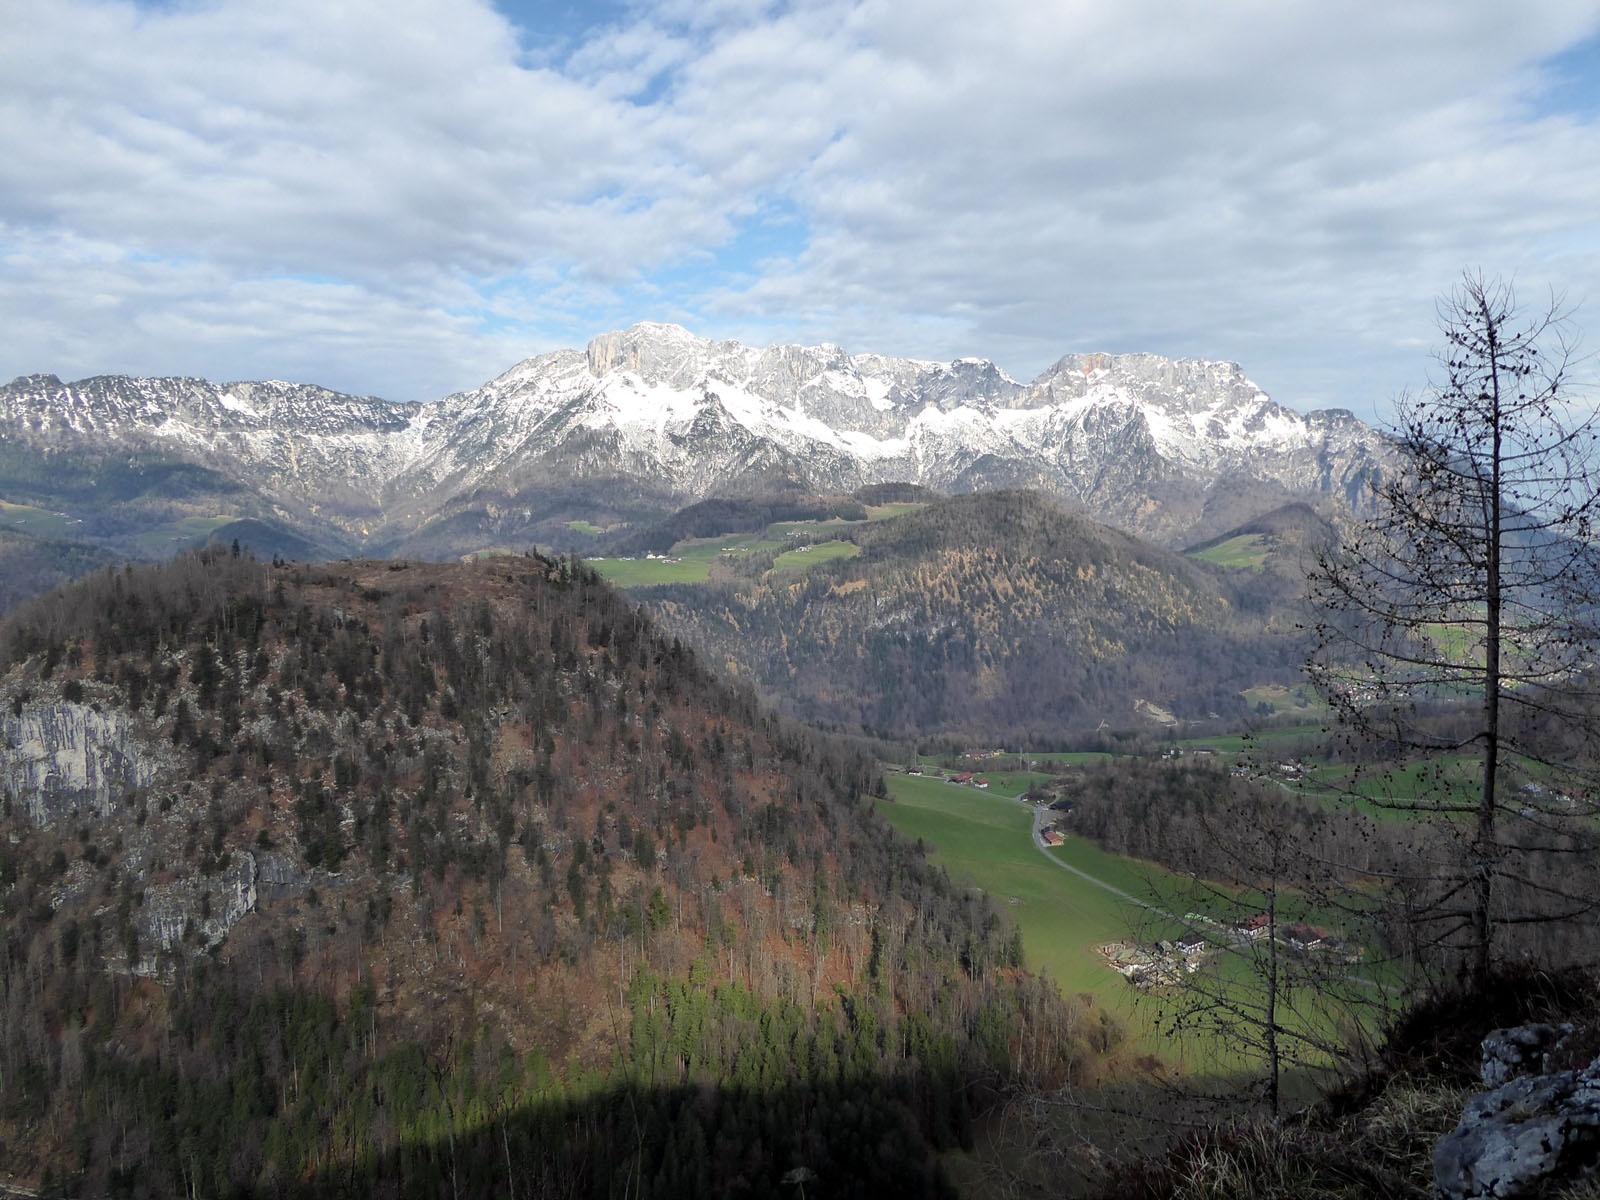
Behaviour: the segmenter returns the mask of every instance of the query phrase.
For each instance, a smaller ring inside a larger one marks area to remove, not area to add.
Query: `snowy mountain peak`
[[[707,360],[712,357],[714,344],[674,324],[640,323],[623,330],[597,336],[588,343],[586,354],[590,373],[597,379],[622,370],[633,372],[651,383],[671,383],[677,386],[688,386],[697,374],[703,373]]]
[[[1225,482],[1238,505],[1263,488],[1275,498],[1356,494],[1384,455],[1380,438],[1347,414],[1298,414],[1275,404],[1232,363],[1173,360],[1147,354],[1065,356],[1028,385],[983,358],[943,363],[847,351],[835,345],[753,347],[702,338],[677,325],[646,323],[595,337],[583,350],[560,350],[530,358],[478,388],[426,405],[392,405],[282,381],[215,385],[202,380],[105,377],[65,384],[50,376],[27,376],[0,390],[0,444],[158,453],[200,465],[256,490],[272,510],[302,520],[333,520],[352,536],[404,544],[418,526],[446,513],[464,546],[484,535],[457,510],[492,511],[529,529],[545,529],[551,501],[614,511],[618,495],[649,495],[659,507],[779,482],[819,492],[848,491],[873,482],[909,481],[952,492],[1024,485],[1053,491],[1111,522],[1169,541],[1192,534],[1202,504],[1209,517],[1227,507],[1204,499]]]

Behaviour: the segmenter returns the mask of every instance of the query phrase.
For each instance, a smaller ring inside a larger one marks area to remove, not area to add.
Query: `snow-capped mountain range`
[[[66,384],[52,376],[23,376],[0,391],[0,500],[64,511],[92,503],[104,477],[133,470],[140,481],[159,480],[137,498],[194,516],[214,502],[230,514],[284,526],[325,547],[347,551],[460,552],[490,543],[545,541],[575,520],[607,525],[645,520],[708,495],[791,489],[834,494],[875,482],[910,481],[949,493],[1021,486],[1046,489],[1103,520],[1170,543],[1219,531],[1289,497],[1354,502],[1385,456],[1381,436],[1344,410],[1300,414],[1274,403],[1233,364],[1135,355],[1070,355],[1025,385],[979,358],[937,363],[846,352],[834,346],[754,348],[702,339],[675,325],[643,324],[520,363],[481,387],[426,404],[396,404],[283,382],[214,384],[203,380],[102,377]]]

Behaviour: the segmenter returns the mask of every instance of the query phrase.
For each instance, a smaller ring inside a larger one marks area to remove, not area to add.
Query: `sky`
[[[1301,410],[1341,406],[1382,421],[1395,395],[1424,386],[1438,337],[1436,302],[1467,269],[1510,278],[1533,310],[1559,297],[1600,340],[1600,3],[1485,0],[663,0],[271,0],[0,0],[0,379],[40,372],[292,379],[397,400],[428,400],[477,385],[529,357],[648,319],[754,345],[793,342],[939,360],[983,356],[1026,381],[1066,353],[1109,350],[1235,361],[1277,400]]]

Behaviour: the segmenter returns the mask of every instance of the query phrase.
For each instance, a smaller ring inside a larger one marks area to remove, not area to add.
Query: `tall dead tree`
[[[1311,673],[1368,760],[1383,758],[1393,786],[1367,796],[1433,825],[1429,846],[1454,845],[1450,854],[1430,854],[1407,885],[1428,947],[1449,949],[1472,985],[1482,986],[1502,952],[1506,930],[1529,923],[1569,921],[1593,906],[1596,895],[1573,861],[1594,851],[1594,686],[1600,629],[1600,558],[1593,538],[1598,507],[1594,398],[1574,394],[1569,377],[1574,361],[1566,316],[1557,300],[1535,311],[1524,310],[1510,285],[1469,273],[1438,306],[1443,343],[1436,377],[1426,391],[1400,399],[1393,428],[1394,466],[1373,489],[1371,515],[1320,556],[1312,575],[1312,594],[1321,611]]]

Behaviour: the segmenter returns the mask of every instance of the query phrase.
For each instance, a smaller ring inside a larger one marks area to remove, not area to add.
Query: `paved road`
[[[1049,810],[1030,805],[1023,795],[1017,795],[1013,800],[1033,809],[1032,839],[1036,848],[1053,864],[1115,895],[1124,900],[1177,923],[1180,919],[1170,912],[1141,899],[1051,855],[1042,838],[1041,830]],[[1338,977],[1349,981],[1388,994],[1397,990],[1360,975],[1347,974]],[[1230,952],[1240,953],[1238,946],[1225,946]]]
[[[1033,810],[1032,840],[1036,848],[1054,865],[1130,903],[1166,917],[1173,917],[1169,913],[1072,865],[1062,861],[1051,854],[1042,837],[1042,826],[1050,809],[1034,807],[1026,800],[1025,795],[1017,795],[1011,799]]]

